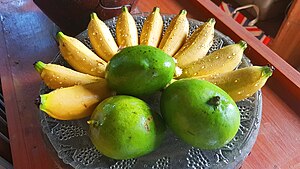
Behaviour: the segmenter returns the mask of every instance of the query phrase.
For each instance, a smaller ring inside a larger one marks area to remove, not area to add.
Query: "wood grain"
[[[272,49],[278,54],[285,60],[294,67],[300,69],[300,59],[299,55],[300,47],[300,31],[299,33],[300,25],[300,21],[299,17],[300,13],[300,0],[295,0],[292,4],[289,11],[278,32],[276,36],[270,45],[271,50]]]
[[[1,14],[1,40],[3,41],[0,49],[1,57],[1,76],[4,99],[6,109],[11,148],[12,152],[14,168],[27,169],[42,168],[47,165],[50,168],[58,168],[58,166],[51,156],[49,156],[49,152],[43,139],[37,108],[33,106],[33,102],[38,95],[39,91],[40,79],[33,68],[33,63],[38,60],[49,62],[53,57],[57,51],[57,46],[51,35],[53,25],[36,7],[31,1],[18,1],[18,3],[7,2],[1,4],[0,8]]]
[[[63,164],[45,137],[42,132],[38,115],[39,111],[33,103],[38,94],[41,81],[38,75],[34,70],[32,65],[35,61],[40,60],[48,63],[53,58],[58,50],[54,37],[57,30],[49,19],[29,0],[20,0],[16,1],[8,0],[0,0],[0,71],[9,130],[10,141],[13,157],[14,168],[19,169],[37,169],[70,168],[70,166]],[[189,13],[187,16],[201,20],[205,20],[210,17],[217,16],[217,29],[228,35],[234,40],[245,39],[250,44],[246,54],[250,57],[254,64],[263,64],[270,63],[277,68],[274,75],[263,89],[263,118],[257,141],[250,155],[246,160],[242,168],[297,168],[299,163],[299,155],[296,150],[299,150],[299,105],[291,106],[289,99],[285,100],[284,97],[294,98],[294,103],[299,102],[300,93],[299,88],[299,74],[289,65],[268,48],[262,45],[231,19],[225,15],[215,6],[210,1],[206,0],[201,1],[191,0],[186,1],[180,0],[170,0],[166,1],[152,0],[140,0],[137,5],[141,11],[150,12],[154,6],[159,6],[162,13],[176,14],[183,8],[187,9]]]
[[[250,154],[246,160],[242,168],[245,169],[254,169],[259,168],[270,169],[274,168],[291,169],[296,169],[300,167],[300,156],[299,152],[300,148],[300,124],[299,115],[295,112],[276,95],[268,86],[267,86],[262,89],[263,95],[263,109],[262,120],[258,137],[256,142]]]

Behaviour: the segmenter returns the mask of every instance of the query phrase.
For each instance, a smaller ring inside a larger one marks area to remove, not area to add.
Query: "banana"
[[[189,30],[189,23],[186,16],[187,15],[187,11],[185,10],[181,10],[179,14],[174,17],[171,22],[163,36],[161,41],[159,45],[159,48],[171,56],[172,56],[176,53],[186,40]]]
[[[155,7],[152,12],[146,19],[143,26],[140,37],[140,45],[147,45],[155,47],[157,47],[160,41],[161,36],[163,31],[163,22],[162,18],[160,14],[160,9],[157,7]]]
[[[91,19],[88,25],[88,34],[91,44],[95,51],[97,55],[98,55],[106,61],[108,61],[117,53],[118,49],[118,47],[109,29],[103,21],[102,21],[98,18],[96,13],[92,13],[91,15]]]
[[[57,89],[49,93],[40,95],[39,100],[38,98],[37,104],[39,104],[39,108],[50,116],[56,119],[63,120],[74,120],[86,117],[90,115],[98,104],[103,100],[113,95],[113,94],[109,89],[107,85],[106,81],[99,81],[101,82],[96,82],[82,85],[78,85],[70,87]]]
[[[183,9],[173,18],[171,22],[163,36],[160,43],[159,44],[159,48],[171,56],[173,56],[185,42],[188,35],[189,29],[189,23],[186,17],[187,13],[187,11]]]
[[[77,39],[63,34],[62,32],[58,32],[57,37],[59,44],[60,51],[64,59],[76,70],[80,72],[89,74],[95,76],[100,77],[104,77],[105,71],[105,70],[107,63],[103,60],[100,58],[81,42]]]
[[[272,74],[273,70],[273,68],[268,66],[251,66],[233,71],[227,72],[223,74],[204,76],[206,77],[192,77],[199,79],[206,80],[220,87],[232,97],[234,101],[239,101],[249,97],[259,90],[259,89],[263,87],[267,80]]]
[[[176,57],[178,67],[183,68],[187,65],[205,56],[207,53],[212,44],[214,36],[214,30],[215,20],[216,19],[212,18],[197,28],[193,33],[190,38],[188,38],[186,42],[174,56],[175,59]]]
[[[86,74],[78,72],[60,65],[54,64],[46,64],[41,61],[37,61],[39,62],[34,63],[34,67],[36,70],[40,75],[43,81],[48,87],[52,89],[56,89],[64,87],[68,87],[81,84],[86,84],[99,81],[104,79]]]
[[[239,43],[226,46],[208,55],[207,55],[200,59],[188,65],[184,68],[180,77],[178,78],[183,78],[195,76],[201,76],[213,74],[224,73],[230,71],[231,71],[238,66],[238,65],[241,61],[243,55],[243,51],[246,49],[247,45],[248,44],[244,41],[240,41]]]
[[[132,16],[129,12],[126,6],[124,6],[123,5],[121,14],[118,17],[118,19],[116,25],[116,34],[117,42],[119,46],[119,48],[125,48],[125,47],[138,45],[138,33],[134,18]]]

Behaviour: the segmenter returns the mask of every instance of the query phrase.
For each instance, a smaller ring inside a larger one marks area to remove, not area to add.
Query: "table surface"
[[[70,168],[59,159],[42,132],[39,117],[39,110],[34,104],[34,100],[38,96],[41,79],[34,69],[32,64],[36,61],[50,62],[58,51],[58,47],[54,38],[55,30],[53,24],[39,9],[31,0],[0,0],[0,72],[8,123],[10,141],[12,153],[14,168],[18,169],[63,168]],[[140,11],[150,12],[154,6],[159,6],[162,13],[169,13],[174,14],[179,12],[179,10],[185,8],[189,13],[189,17],[202,20],[212,16],[216,17],[217,23],[216,28],[236,41],[243,39],[248,42],[249,47],[246,51],[247,56],[251,59],[254,64],[259,65],[270,63],[277,69],[267,84],[262,90],[263,96],[263,114],[259,134],[256,142],[250,154],[243,164],[242,168],[300,168],[300,121],[299,112],[300,108],[299,104],[300,98],[300,74],[267,47],[262,44],[249,34],[229,17],[224,15],[211,1],[189,0],[185,1],[179,0],[160,1],[154,0],[140,0],[137,5]]]

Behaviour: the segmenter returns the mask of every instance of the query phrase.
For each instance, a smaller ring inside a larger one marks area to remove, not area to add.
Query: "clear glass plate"
[[[96,150],[89,138],[88,133],[88,126],[86,122],[88,118],[71,121],[62,121],[51,118],[44,112],[40,112],[41,123],[43,130],[56,152],[58,156],[64,163],[68,164],[77,169],[86,168],[108,168],[113,169],[122,168],[133,169],[150,168],[154,169],[177,168],[182,169],[187,168],[223,168],[239,168],[251,150],[255,142],[260,125],[262,109],[262,100],[261,91],[258,91],[252,96],[237,103],[241,114],[241,123],[238,132],[232,141],[220,149],[208,151],[198,149],[186,144],[176,137],[172,132],[168,131],[167,136],[161,146],[153,152],[145,156],[139,158],[126,160],[114,160],[106,157]],[[219,49],[224,46],[234,43],[231,39],[220,32],[216,30],[215,35],[214,42],[209,52]],[[159,100],[160,92],[145,100],[152,108],[159,112]],[[149,13],[142,13],[134,16],[140,34],[144,21]],[[78,39],[91,48],[88,36],[86,30],[77,36]],[[115,37],[115,27],[117,18],[113,18],[105,22],[109,27]],[[191,34],[197,27],[203,23],[197,20],[189,19],[190,27]],[[59,53],[52,62],[63,65],[69,66]],[[174,16],[172,15],[163,15],[164,25],[164,31]],[[246,67],[251,65],[250,61],[245,55],[239,67]],[[43,83],[40,92],[42,94],[51,91]]]

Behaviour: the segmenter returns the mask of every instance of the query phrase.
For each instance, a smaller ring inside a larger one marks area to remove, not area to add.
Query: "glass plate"
[[[150,168],[154,169],[177,168],[183,169],[188,168],[239,168],[244,160],[248,155],[254,145],[260,125],[262,109],[262,100],[261,91],[258,91],[252,96],[237,103],[241,114],[241,122],[240,127],[236,135],[232,141],[220,149],[208,151],[198,149],[186,144],[179,139],[172,133],[168,130],[167,136],[161,146],[153,152],[145,156],[139,158],[126,160],[113,160],[103,155],[95,149],[88,136],[88,126],[86,122],[88,118],[71,121],[62,121],[51,118],[44,112],[40,112],[41,123],[43,130],[59,157],[64,163],[68,164],[77,169],[86,168],[108,168],[113,169],[122,168],[133,169]],[[216,30],[213,44],[209,52],[219,49],[224,46],[234,43],[231,39],[220,32]],[[159,112],[159,100],[160,92],[145,100],[153,109]],[[142,13],[133,16],[136,22],[139,34],[140,34],[144,21],[149,13]],[[78,39],[91,48],[90,42],[86,30],[77,36]],[[115,38],[115,27],[117,18],[113,18],[105,22],[109,27]],[[200,25],[204,22],[197,21],[189,18],[190,28],[190,34]],[[70,67],[59,53],[52,62]],[[163,15],[164,25],[164,31],[174,16],[175,15]],[[246,67],[251,65],[250,60],[244,55],[239,68]],[[40,92],[42,94],[51,91],[43,83]]]

